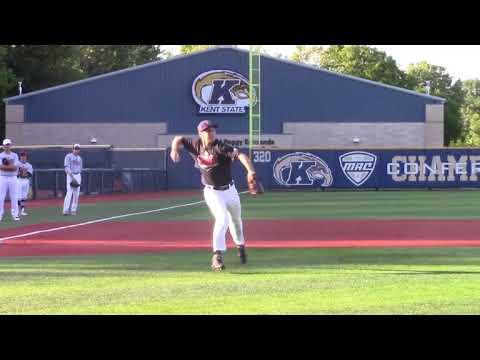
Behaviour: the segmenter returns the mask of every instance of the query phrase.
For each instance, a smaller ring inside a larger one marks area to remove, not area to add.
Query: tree
[[[479,146],[480,144],[480,82],[479,78],[474,80],[468,80],[463,82],[463,88],[465,99],[461,110],[464,126],[464,136],[466,145]]]
[[[80,58],[79,67],[86,76],[93,76],[144,64],[150,62],[159,60],[168,55],[159,45],[84,45],[80,47]]]
[[[186,55],[191,53],[208,49],[214,47],[214,45],[181,45],[180,50],[180,52],[182,55]]]
[[[22,85],[24,92],[28,92],[77,80],[84,78],[85,76],[79,66],[79,45],[9,45],[7,49],[6,63],[17,79],[23,81]],[[16,95],[16,88],[10,90],[9,95]]]
[[[0,137],[3,139],[5,136],[5,105],[3,100],[10,92],[15,86],[15,77],[11,69],[7,67],[6,58],[8,50],[8,46],[4,45],[0,45]]]
[[[297,45],[294,51],[291,56],[291,60],[298,62],[309,64],[315,66],[320,66],[321,62],[321,57],[324,50],[322,46],[315,46]]]
[[[3,45],[0,45],[0,100],[4,100],[3,99],[15,84],[15,77],[11,69],[7,65],[6,61],[7,51],[7,46]]]
[[[446,99],[445,110],[444,133],[444,145],[447,146],[454,142],[462,141],[463,130],[463,126],[461,110],[464,100],[464,95],[462,87],[462,82],[458,79],[452,86],[452,78],[446,71],[444,67],[432,65],[425,61],[415,64],[410,64],[407,69],[408,83],[408,87],[413,90],[420,92],[424,92],[426,82],[430,80],[430,95],[442,97]]]
[[[349,46],[339,45],[332,45],[325,49],[320,46],[312,46],[298,45],[291,57],[292,60],[305,63],[323,68],[328,70],[359,77],[370,80],[396,86],[403,87],[407,86],[407,77],[405,73],[399,69],[394,59],[384,52],[372,47],[356,45]]]
[[[23,80],[24,93],[78,80],[91,76],[126,68],[157,60],[165,53],[158,45],[10,45],[7,52],[7,65],[12,70],[16,77]]]
[[[320,62],[319,65],[325,69],[362,78],[395,86],[404,87],[407,85],[406,76],[404,72],[398,68],[395,60],[384,52],[372,47],[356,45],[349,46],[337,45],[333,45],[321,51],[319,55]]]

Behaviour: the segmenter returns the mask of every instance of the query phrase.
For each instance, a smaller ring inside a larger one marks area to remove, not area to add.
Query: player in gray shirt
[[[80,144],[74,144],[72,153],[67,154],[64,161],[64,165],[66,174],[66,188],[67,190],[64,202],[63,211],[63,215],[76,215],[78,204],[80,191],[81,177],[81,172],[83,168],[82,160],[79,154],[80,152]]]
[[[20,215],[24,216],[28,215],[25,209],[25,203],[28,198],[28,194],[30,187],[30,181],[33,175],[33,168],[31,164],[27,160],[27,152],[20,152],[20,160],[18,168],[17,181],[17,194],[18,204],[20,211]]]

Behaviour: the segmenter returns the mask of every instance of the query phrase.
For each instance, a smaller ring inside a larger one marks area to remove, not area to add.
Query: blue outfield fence
[[[480,186],[480,149],[454,149],[445,149],[407,150],[403,149],[375,150],[364,149],[360,150],[255,150],[251,155],[258,175],[267,189],[288,189],[341,188],[348,189],[371,188],[474,188]],[[167,159],[168,189],[197,188],[201,187],[199,171],[193,165],[193,161],[186,151],[182,150],[180,163],[176,164]],[[233,176],[238,188],[246,188],[246,176],[242,165],[237,160],[233,167]]]

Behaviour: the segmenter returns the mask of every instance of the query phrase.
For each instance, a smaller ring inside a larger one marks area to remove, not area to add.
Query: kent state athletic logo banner
[[[206,72],[197,76],[193,82],[192,89],[192,94],[195,101],[199,107],[198,112],[201,114],[233,114],[246,113],[246,109],[249,105],[249,86],[248,79],[236,72],[228,70],[215,70]],[[255,105],[255,96],[253,96],[253,100]]]
[[[480,149],[393,150],[371,151],[367,149],[355,151],[337,151],[333,150],[317,151],[271,151],[259,150],[258,153],[270,153],[252,156],[258,173],[268,188],[321,188],[396,188],[423,187],[427,188],[450,187],[480,187]],[[260,159],[260,162],[255,162],[255,158]]]
[[[357,150],[326,150],[322,151],[305,149],[300,151],[272,150],[253,150],[252,159],[257,173],[266,189],[349,188],[353,189],[368,188],[429,188],[480,187],[480,149],[444,149],[410,150],[395,149],[382,151],[365,149]],[[188,159],[168,168],[169,182],[179,188],[201,187],[197,169],[191,166],[189,157],[184,157]],[[245,168],[237,161],[233,163],[232,174],[239,189],[246,187]],[[185,176],[190,171],[192,176]]]
[[[316,185],[324,187],[327,187],[331,185],[333,181],[332,173],[328,165],[320,158],[310,153],[296,152],[295,153],[287,154],[277,159],[273,166],[273,175],[278,184],[288,186],[307,186]]]

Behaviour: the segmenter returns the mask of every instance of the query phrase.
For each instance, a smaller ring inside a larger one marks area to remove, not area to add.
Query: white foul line
[[[82,223],[65,226],[48,229],[31,232],[17,235],[0,238],[0,243],[4,242],[4,241],[13,239],[18,238],[26,237],[43,233],[51,232],[61,230],[83,226],[117,219],[132,216],[141,215],[158,212],[184,207],[205,203],[205,200],[195,202],[163,208],[145,211],[120,215],[101,219],[94,220]],[[238,194],[243,194],[249,191],[245,191]]]

